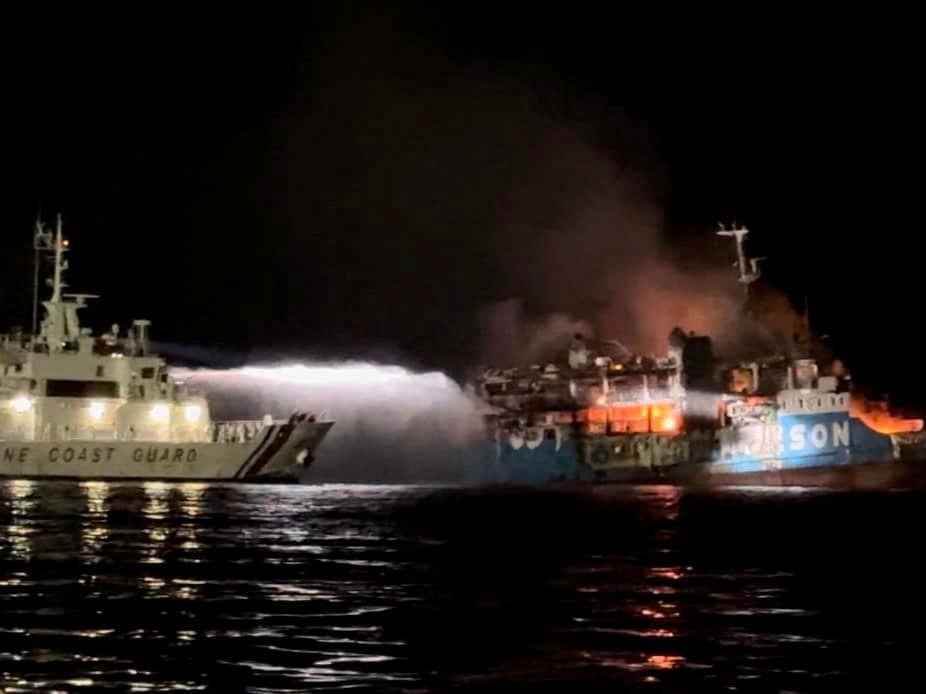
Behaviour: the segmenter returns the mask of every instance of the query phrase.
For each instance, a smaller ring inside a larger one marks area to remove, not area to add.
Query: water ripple
[[[0,688],[4,691],[377,691],[598,691],[613,684],[644,691],[743,691],[845,689],[872,681],[890,688],[921,653],[924,597],[908,556],[926,514],[921,497],[785,494],[753,491],[697,496],[666,487],[609,489],[585,493],[350,485],[300,487],[39,482],[0,481]]]

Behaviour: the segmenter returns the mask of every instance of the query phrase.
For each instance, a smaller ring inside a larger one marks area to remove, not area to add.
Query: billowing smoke
[[[572,332],[590,332],[602,339],[616,339],[635,351],[663,353],[672,326],[709,333],[722,345],[741,343],[741,288],[736,283],[732,244],[714,237],[714,229],[678,230],[668,216],[673,194],[658,139],[636,114],[608,103],[555,67],[472,50],[465,34],[434,37],[410,20],[409,13],[384,8],[380,13],[345,10],[318,49],[310,95],[293,101],[281,122],[279,148],[286,156],[266,195],[278,207],[270,233],[279,234],[278,283],[268,314],[279,313],[272,329],[306,342],[317,339],[304,315],[286,307],[312,303],[324,287],[339,286],[338,309],[329,319],[348,350],[356,343],[395,341],[424,362],[462,369],[478,363],[523,363],[543,358]],[[678,252],[680,238],[696,239],[686,255]],[[303,272],[306,257],[312,259],[312,272]]]
[[[616,124],[636,139],[607,147],[579,129],[551,128],[535,148],[533,161],[505,198],[499,222],[499,248],[514,292],[520,298],[489,308],[493,330],[487,333],[493,345],[502,345],[501,353],[510,353],[510,336],[520,334],[522,352],[532,355],[537,327],[563,328],[563,333],[581,318],[594,326],[599,339],[616,339],[638,353],[665,354],[668,334],[676,326],[711,336],[720,352],[735,355],[762,353],[781,348],[797,318],[786,298],[764,287],[760,306],[772,313],[759,319],[745,314],[743,288],[732,265],[736,251],[729,239],[715,237],[716,227],[675,234],[665,215],[665,194],[661,164],[646,143],[649,135],[624,116]],[[555,329],[541,332],[550,336],[562,342]],[[540,307],[531,315],[524,306]]]
[[[174,376],[208,395],[214,420],[260,419],[265,413],[283,419],[295,412],[309,412],[332,420],[336,423],[316,454],[316,461],[307,474],[308,481],[453,481],[463,479],[485,450],[480,404],[447,376],[439,372],[416,373],[401,367],[366,363],[318,363],[275,366],[255,366],[225,370],[177,370]]]
[[[563,313],[552,313],[533,318],[526,315],[522,299],[510,299],[489,306],[483,313],[479,332],[482,343],[480,349],[481,363],[501,365],[530,364],[539,361],[547,361],[562,355],[568,348],[571,338],[576,334],[591,335],[593,331],[589,323]]]
[[[743,288],[735,280],[735,271],[728,266],[719,269],[708,262],[697,268],[688,269],[672,261],[669,254],[643,261],[635,272],[617,274],[612,277],[616,296],[626,297],[626,302],[616,302],[600,314],[600,324],[603,331],[617,335],[643,353],[664,354],[668,334],[675,326],[711,337],[718,353],[730,357],[744,358],[770,354],[787,348],[801,323],[786,297],[770,287],[753,285],[747,312]]]

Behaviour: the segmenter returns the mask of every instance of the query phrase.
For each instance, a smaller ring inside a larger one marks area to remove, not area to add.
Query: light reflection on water
[[[333,690],[400,691],[579,691],[617,682],[646,690],[739,690],[758,679],[765,688],[802,690],[845,685],[884,668],[922,645],[906,623],[924,611],[922,592],[896,551],[926,516],[921,497],[865,497],[747,492],[692,498],[666,486],[587,493],[454,490],[450,488],[343,485],[296,487],[145,483],[0,481],[0,690],[273,691]],[[856,623],[844,619],[849,609],[858,612]]]

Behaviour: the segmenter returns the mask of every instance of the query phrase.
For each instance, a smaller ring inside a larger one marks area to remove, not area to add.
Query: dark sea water
[[[921,568],[926,497],[907,493],[861,494],[750,490],[685,496],[673,488],[625,488],[592,493],[387,486],[240,486],[2,481],[0,490],[0,691],[306,691],[405,692],[920,691],[926,658],[926,576]]]

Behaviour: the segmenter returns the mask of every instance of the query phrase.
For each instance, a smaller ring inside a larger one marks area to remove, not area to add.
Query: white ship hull
[[[295,480],[312,459],[312,455],[333,424],[329,422],[298,421],[294,423],[275,423],[264,427],[250,441],[242,443],[208,442],[175,443],[158,441],[94,440],[41,441],[0,440],[0,477],[190,480],[288,481]]]

